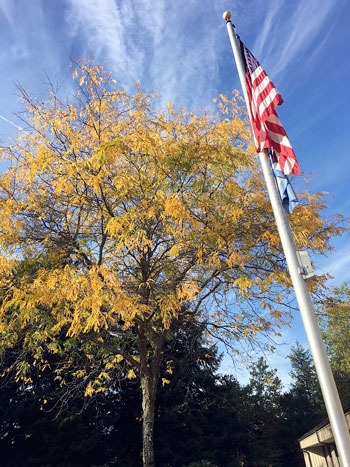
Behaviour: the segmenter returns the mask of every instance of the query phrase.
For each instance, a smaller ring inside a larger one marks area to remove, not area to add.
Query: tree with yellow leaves
[[[240,339],[253,340],[260,334],[276,332],[290,318],[283,302],[291,286],[273,218],[260,175],[255,167],[256,161],[249,148],[250,130],[236,95],[232,100],[220,97],[221,117],[195,115],[184,110],[176,112],[170,103],[165,111],[155,111],[153,100],[138,89],[130,96],[100,67],[80,64],[73,75],[77,89],[74,100],[64,103],[53,89],[44,104],[21,88],[26,107],[27,128],[20,134],[15,145],[1,150],[8,167],[0,180],[0,234],[1,290],[0,327],[2,352],[21,342],[23,356],[29,353],[36,368],[48,367],[47,353],[67,355],[66,368],[72,363],[67,342],[79,342],[79,351],[85,355],[84,364],[76,363],[69,380],[84,386],[86,396],[106,390],[120,367],[129,378],[139,378],[142,392],[143,440],[143,465],[154,466],[153,435],[156,389],[159,378],[167,385],[172,370],[170,361],[165,375],[160,375],[163,347],[169,331],[187,315],[207,324],[208,334],[220,334],[233,343]],[[309,202],[296,208],[291,219],[297,244],[319,252],[327,250],[329,239],[341,231],[335,222],[321,220],[320,211],[324,206],[321,197],[304,194]],[[30,258],[39,259],[34,273],[15,275],[19,265]],[[23,364],[24,357],[16,362],[18,378],[30,379],[30,364]],[[56,377],[62,386],[68,383],[61,368],[56,368]],[[318,277],[309,286],[316,289],[323,279]]]

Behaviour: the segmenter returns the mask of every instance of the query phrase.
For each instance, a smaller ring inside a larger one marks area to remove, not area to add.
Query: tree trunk
[[[155,409],[155,404],[157,384],[157,376],[153,375],[141,375],[142,401],[143,422],[142,431],[142,437],[143,445],[142,449],[143,461],[143,467],[155,467],[154,456],[154,431]]]

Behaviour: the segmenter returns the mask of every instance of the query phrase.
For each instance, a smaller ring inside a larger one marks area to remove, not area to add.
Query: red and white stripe
[[[248,49],[241,42],[242,53],[245,64],[246,72],[246,84],[249,103],[249,110],[253,129],[256,148],[258,152],[268,149],[272,151],[276,160],[282,172],[287,175],[300,173],[300,168],[293,149],[283,126],[279,119],[276,111],[276,107],[283,103],[283,99],[268,76]]]

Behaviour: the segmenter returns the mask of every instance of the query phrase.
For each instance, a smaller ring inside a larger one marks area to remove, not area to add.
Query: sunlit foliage
[[[26,108],[22,118],[28,123],[13,146],[1,150],[9,168],[0,178],[1,348],[4,352],[20,341],[24,352],[15,367],[19,378],[30,379],[30,366],[23,355],[33,355],[32,364],[45,369],[45,352],[63,355],[75,344],[85,356],[69,375],[84,383],[86,396],[106,389],[116,368],[121,368],[128,378],[140,377],[145,401],[150,393],[153,406],[164,340],[181,313],[189,313],[207,324],[208,334],[220,334],[233,343],[241,339],[254,340],[258,334],[274,332],[289,319],[286,296],[290,283],[270,207],[254,154],[249,146],[250,131],[237,94],[230,100],[221,95],[219,102],[220,116],[195,115],[185,110],[176,111],[170,103],[165,110],[157,111],[153,99],[138,88],[129,95],[99,66],[78,64],[73,74],[77,90],[74,97],[65,103],[53,88],[45,103],[20,88]],[[327,250],[329,239],[341,231],[334,222],[322,220],[318,212],[324,207],[320,196],[304,194],[306,203],[296,208],[291,219],[297,244],[318,251]],[[66,383],[63,369],[57,369],[57,377],[62,385]],[[31,260],[37,264],[27,272],[22,265]],[[314,290],[323,278],[317,278],[309,285]],[[91,362],[96,371],[90,372],[86,362]]]

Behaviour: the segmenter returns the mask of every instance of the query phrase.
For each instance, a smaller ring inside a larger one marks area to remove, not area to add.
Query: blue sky
[[[18,81],[28,90],[40,97],[45,95],[45,72],[69,96],[72,69],[68,67],[71,59],[93,56],[96,62],[103,63],[124,88],[130,89],[134,82],[139,82],[145,91],[159,94],[160,105],[169,101],[195,111],[211,108],[213,99],[220,93],[229,94],[235,88],[240,88],[225,24],[221,16],[225,10],[230,10],[238,34],[260,62],[283,96],[285,102],[278,112],[297,154],[303,175],[295,182],[296,186],[307,187],[312,192],[322,191],[327,193],[328,208],[325,215],[340,213],[350,216],[349,175],[350,94],[349,89],[350,64],[348,47],[350,42],[350,3],[346,0],[237,0],[233,2],[218,0],[97,0],[0,0],[0,63],[1,75],[0,98],[0,144],[9,144],[20,122],[15,115],[21,108],[14,82]],[[314,258],[318,271],[329,271],[334,277],[334,284],[350,280],[350,247],[349,234],[334,242],[335,250],[326,258]],[[297,317],[292,330],[285,331],[284,338],[287,342],[305,341],[300,321]],[[286,366],[285,356],[287,351],[281,350],[280,355],[273,358],[271,363],[283,370]]]

